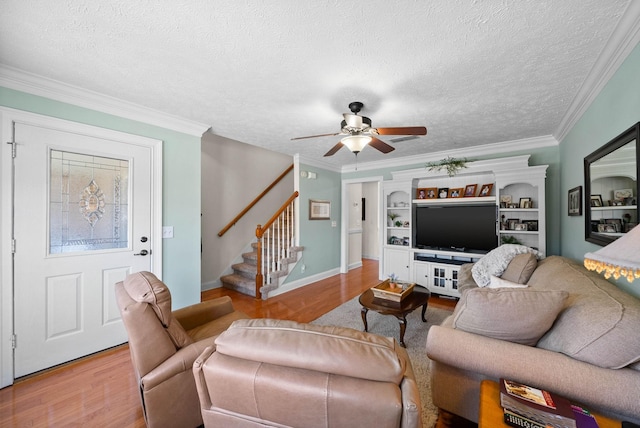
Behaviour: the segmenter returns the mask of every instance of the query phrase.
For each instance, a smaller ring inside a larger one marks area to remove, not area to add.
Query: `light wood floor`
[[[145,427],[140,404],[137,383],[130,360],[128,347],[123,345],[18,381],[14,385],[0,390],[0,427]],[[206,300],[225,295],[232,296],[235,308],[255,318],[262,317],[285,319],[301,322],[309,322],[349,300],[378,283],[378,261],[364,260],[362,268],[354,269],[347,274],[341,274],[270,299],[262,301],[225,289],[212,290],[202,293],[202,299]],[[454,300],[431,298],[429,306],[452,309],[455,304]]]

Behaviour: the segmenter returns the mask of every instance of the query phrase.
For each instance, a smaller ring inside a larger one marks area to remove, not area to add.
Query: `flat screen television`
[[[414,245],[418,248],[468,252],[469,253],[486,253],[498,246],[498,241],[496,228],[497,224],[497,210],[496,205],[457,205],[431,206],[416,206],[414,219],[415,233]]]

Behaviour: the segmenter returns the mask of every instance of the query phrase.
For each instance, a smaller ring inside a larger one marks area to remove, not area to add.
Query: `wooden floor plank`
[[[0,427],[145,427],[140,402],[137,384],[127,345],[122,345],[39,374],[18,380],[14,385],[0,390]],[[231,296],[235,308],[254,318],[262,317],[291,320],[301,322],[309,322],[362,293],[366,289],[378,284],[378,261],[364,259],[362,268],[352,269],[349,273],[336,275],[282,295],[263,301],[226,289],[218,289],[202,292],[202,299],[206,300],[225,295]],[[432,298],[428,305],[452,310],[455,300]]]

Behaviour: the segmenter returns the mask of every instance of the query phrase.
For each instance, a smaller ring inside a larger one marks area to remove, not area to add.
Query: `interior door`
[[[14,353],[14,374],[16,378],[126,342],[127,336],[121,323],[113,286],[131,272],[151,269],[152,171],[152,153],[149,147],[26,124],[15,123],[14,192],[14,331],[16,342]]]

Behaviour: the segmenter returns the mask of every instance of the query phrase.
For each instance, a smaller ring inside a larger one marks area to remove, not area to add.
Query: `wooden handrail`
[[[256,261],[257,269],[255,287],[255,295],[258,300],[262,298],[261,288],[264,283],[264,276],[262,272],[262,266],[263,262],[262,257],[263,236],[265,233],[292,203],[299,195],[299,191],[294,191],[292,195],[288,199],[267,222],[264,227],[262,225],[258,224],[256,228],[256,236],[257,240],[256,247],[257,259]]]
[[[292,164],[278,177],[261,193],[250,203],[230,222],[218,232],[218,236],[221,237],[232,227],[254,206],[294,168],[294,164]]]
[[[291,203],[294,200],[299,196],[299,191],[295,191],[270,219],[266,222],[264,226],[257,225],[256,232],[256,236],[258,239],[262,237],[264,233],[275,221],[284,211]]]

